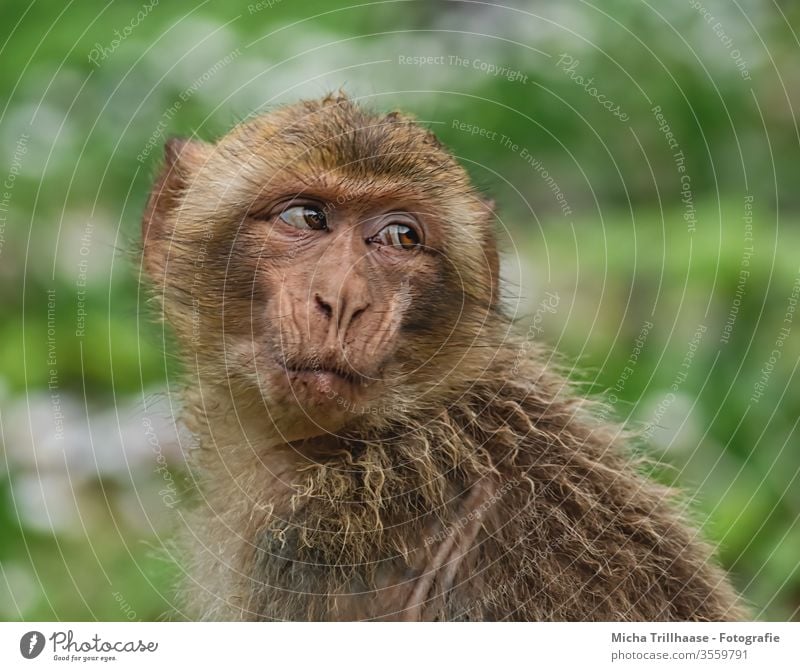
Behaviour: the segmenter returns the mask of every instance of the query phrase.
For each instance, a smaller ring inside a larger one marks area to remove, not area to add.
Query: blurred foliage
[[[795,383],[800,341],[792,332],[758,402],[752,396],[781,330],[799,272],[798,126],[792,107],[800,98],[797,3],[754,1],[743,11],[734,3],[704,2],[730,42],[725,43],[689,1],[659,6],[616,0],[597,5],[532,1],[502,8],[480,3],[411,1],[366,5],[283,2],[158,3],[129,31],[141,2],[3,4],[0,135],[5,156],[0,174],[15,174],[0,235],[0,433],[6,459],[0,461],[0,617],[34,619],[156,619],[168,611],[177,567],[169,558],[169,523],[175,512],[141,500],[161,486],[152,449],[140,450],[140,459],[110,473],[99,465],[74,487],[71,470],[53,472],[67,484],[64,502],[77,505],[76,522],[55,528],[47,492],[38,484],[40,451],[54,429],[47,328],[55,325],[58,393],[86,423],[95,462],[107,443],[94,418],[112,434],[127,421],[116,409],[123,399],[141,414],[153,394],[166,393],[177,374],[160,325],[152,323],[139,286],[136,252],[141,210],[166,137],[176,134],[214,138],[246,115],[341,87],[377,108],[410,110],[439,135],[498,204],[509,305],[525,323],[546,290],[559,295],[559,309],[544,318],[544,338],[575,364],[575,376],[596,393],[612,392],[618,416],[644,429],[659,476],[693,494],[693,509],[760,618],[797,618],[800,605],[800,452],[797,437],[800,389]],[[697,225],[688,231],[676,162],[651,109],[659,105],[685,156]],[[450,65],[452,55],[521,73],[515,82],[471,66]],[[609,112],[575,78],[587,79],[630,117],[625,123]],[[706,328],[676,393],[670,391],[699,326]],[[444,56],[442,65],[402,65],[399,56]],[[629,358],[645,322],[653,325],[629,375]],[[745,197],[753,197],[752,240],[746,236]],[[722,335],[735,300],[741,301],[728,341]],[[525,160],[523,147],[541,162],[552,182]],[[168,466],[179,480],[182,461],[174,449]],[[571,212],[565,216],[551,184],[565,195]],[[575,64],[572,75],[559,62],[563,53]],[[732,49],[747,66],[748,80],[736,65]],[[78,308],[85,311],[86,328],[79,335]],[[54,312],[48,316],[48,291],[55,293]],[[743,268],[750,272],[737,298]],[[485,131],[471,135],[459,122]]]

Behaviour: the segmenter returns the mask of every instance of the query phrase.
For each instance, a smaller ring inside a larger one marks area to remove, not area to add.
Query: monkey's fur
[[[490,210],[458,164],[427,131],[402,114],[374,115],[341,95],[285,107],[242,124],[214,145],[172,140],[144,216],[144,266],[166,318],[178,336],[186,361],[185,419],[199,441],[192,460],[201,498],[186,523],[188,575],[181,588],[182,612],[192,618],[263,620],[715,620],[744,618],[748,614],[669,490],[643,476],[626,447],[626,435],[572,391],[544,351],[518,334],[498,301],[498,264]],[[408,253],[369,244],[348,260],[339,257],[360,240],[356,235],[329,260],[322,251],[306,264],[307,250],[339,240],[349,228],[297,232],[264,226],[258,210],[265,198],[302,191],[331,203],[331,219],[356,227],[374,203],[400,203],[426,221],[429,250]],[[315,294],[321,275],[332,278],[346,264],[338,289],[361,301],[334,347],[327,347],[332,308]],[[364,392],[351,389],[351,368],[367,372]],[[321,396],[321,379],[335,380],[341,393]],[[305,278],[309,264],[326,271]]]

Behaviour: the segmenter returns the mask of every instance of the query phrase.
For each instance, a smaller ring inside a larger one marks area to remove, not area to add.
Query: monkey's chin
[[[267,406],[268,419],[277,435],[284,443],[331,434],[337,434],[349,427],[374,417],[376,412],[372,407],[381,396],[382,383],[378,380],[371,380],[367,383],[352,377],[327,370],[303,369],[288,369],[280,363],[270,370],[269,376],[261,376],[259,381],[262,397]]]
[[[303,374],[297,377],[309,379],[294,379],[287,383],[285,379],[281,389],[272,388],[267,399],[272,430],[282,443],[293,443],[326,436],[336,436],[363,416],[359,405],[349,397],[335,395],[340,388],[340,383],[323,379],[312,379],[310,374]]]

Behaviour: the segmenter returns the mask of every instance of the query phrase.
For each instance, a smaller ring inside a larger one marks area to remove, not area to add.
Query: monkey
[[[184,577],[177,591],[178,612],[201,620],[293,621],[711,621],[747,619],[748,609],[688,515],[679,495],[646,474],[627,431],[569,381],[547,347],[523,334],[502,299],[495,210],[450,151],[409,113],[377,113],[342,93],[278,107],[245,120],[215,142],[175,138],[166,142],[164,163],[148,197],[142,221],[141,266],[160,316],[174,333],[184,365],[183,420],[195,438],[190,470],[196,502],[184,514]]]

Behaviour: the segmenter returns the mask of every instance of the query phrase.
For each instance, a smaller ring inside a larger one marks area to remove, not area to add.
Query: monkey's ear
[[[490,305],[494,307],[499,303],[500,297],[500,264],[497,241],[494,226],[494,220],[496,212],[496,204],[494,199],[482,197],[480,199],[486,211],[487,231],[484,246],[485,259],[489,270]]]
[[[170,216],[181,201],[182,197],[196,172],[207,160],[210,146],[200,141],[174,137],[165,143],[163,164],[151,190],[143,215],[142,226],[142,236],[145,265],[148,271],[153,271],[155,258],[161,241],[168,239],[171,235],[169,220]]]

